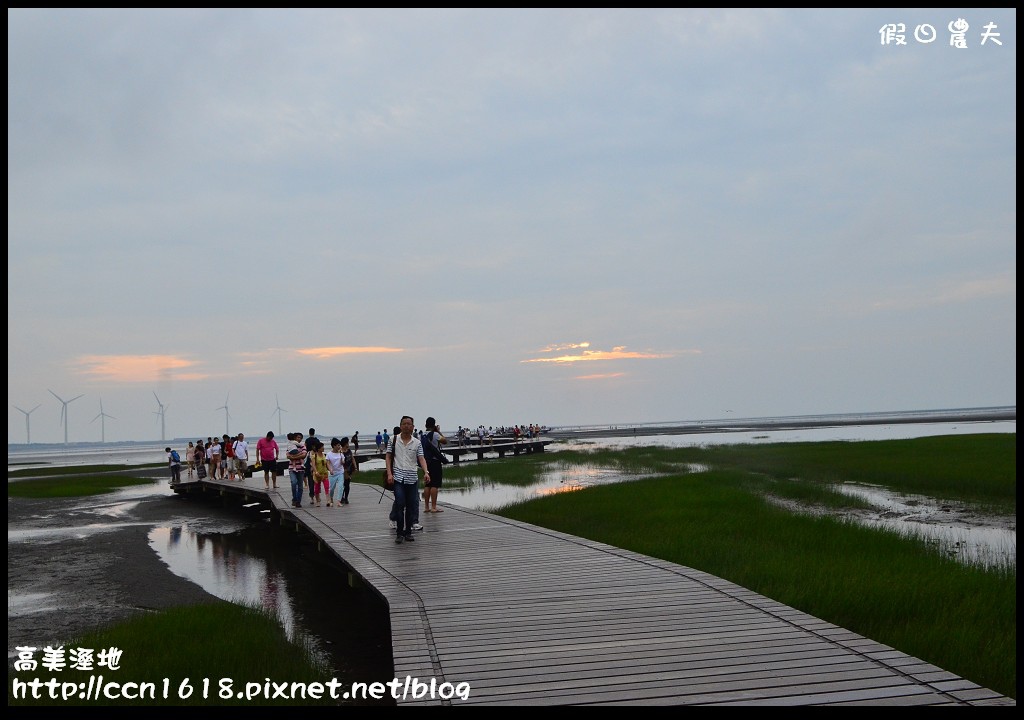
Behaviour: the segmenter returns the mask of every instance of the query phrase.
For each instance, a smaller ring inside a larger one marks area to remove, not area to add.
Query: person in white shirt
[[[423,468],[425,481],[429,481],[429,473],[421,441],[413,436],[414,422],[412,416],[403,416],[400,423],[400,435],[390,439],[385,459],[389,482],[393,484],[395,496],[394,512],[396,523],[396,543],[409,542],[414,540],[412,531],[419,523],[419,514],[418,469]]]
[[[236,440],[233,445],[235,462],[235,471],[236,475],[240,481],[244,481],[246,477],[248,465],[248,444],[243,433],[239,433]]]

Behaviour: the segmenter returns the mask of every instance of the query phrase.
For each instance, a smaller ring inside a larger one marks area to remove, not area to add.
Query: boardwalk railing
[[[476,456],[477,460],[483,461],[488,454],[496,454],[500,459],[510,454],[514,456],[518,455],[544,452],[545,447],[555,441],[548,439],[532,439],[528,440],[498,442],[460,446],[455,444],[449,444],[442,447],[442,452],[451,457],[454,463],[458,464],[464,456]],[[372,459],[384,459],[385,452],[374,449],[362,449],[357,453],[357,458],[360,463]],[[283,476],[287,471],[287,460],[282,458],[277,464],[277,476]],[[253,465],[249,464],[245,475],[251,478],[254,472]]]

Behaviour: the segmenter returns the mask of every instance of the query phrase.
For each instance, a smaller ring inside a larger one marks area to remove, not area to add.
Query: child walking
[[[186,453],[188,478],[190,479],[193,477],[195,468],[195,447],[194,443],[190,441]]]
[[[339,504],[344,505],[349,504],[349,493],[351,481],[354,473],[358,471],[358,466],[355,460],[354,450],[350,446],[349,440],[346,436],[341,439],[341,452],[344,458],[344,471],[343,490]]]
[[[337,438],[332,438],[331,443],[331,451],[326,454],[329,476],[329,488],[326,506],[331,507],[334,501],[336,489],[344,476],[344,467],[345,457],[341,450],[341,441]],[[339,501],[338,506],[342,504]]]
[[[314,503],[318,508],[321,504],[321,488],[323,489],[323,493],[326,497],[329,491],[329,467],[324,451],[324,446],[323,442],[317,439],[315,442],[311,462],[311,467],[313,474],[314,496]]]

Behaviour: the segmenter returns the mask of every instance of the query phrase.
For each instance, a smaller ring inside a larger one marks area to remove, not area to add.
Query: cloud
[[[872,303],[871,310],[901,309],[906,310],[973,302],[980,299],[1015,295],[1016,289],[1015,275],[1011,273],[1002,273],[991,277],[963,280],[934,287],[909,289],[903,295],[878,300]]]
[[[581,343],[555,344],[549,345],[537,352],[554,352],[574,349],[589,348],[591,343],[587,342],[583,342]]]
[[[180,372],[184,369],[196,366],[197,362],[173,355],[87,355],[74,359],[71,363],[79,373],[92,379],[131,383],[146,383],[162,381],[169,379],[184,381],[202,380],[208,377],[208,373],[192,372]]]
[[[329,359],[340,355],[361,354],[396,353],[404,352],[404,348],[378,347],[342,347],[299,348],[295,351],[300,354],[313,357],[317,359]]]
[[[534,362],[562,364],[589,361],[601,361],[631,359],[660,359],[674,357],[671,353],[627,351],[624,346],[617,346],[608,351],[596,350],[585,350],[579,354],[571,354],[548,358],[533,358],[521,360],[522,363],[530,363]]]
[[[595,374],[576,376],[576,380],[599,380],[623,377],[627,374],[623,372],[617,372],[615,373],[611,373]]]

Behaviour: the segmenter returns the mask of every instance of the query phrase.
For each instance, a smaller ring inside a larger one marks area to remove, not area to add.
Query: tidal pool
[[[777,498],[769,500],[792,511],[829,514],[872,527],[886,529],[936,544],[949,555],[969,564],[1016,567],[1015,518],[982,515],[966,506],[942,502],[923,496],[902,495],[882,487],[853,484],[836,485],[835,490],[868,501],[874,507],[862,510],[813,508]],[[640,476],[625,474],[618,470],[575,462],[572,466],[554,468],[542,474],[531,485],[510,485],[497,483],[480,477],[467,478],[469,487],[443,487],[439,498],[444,502],[485,511],[492,511],[503,506],[558,493],[571,492],[605,484],[635,481]],[[705,465],[687,465],[689,472],[703,472],[709,470]]]

